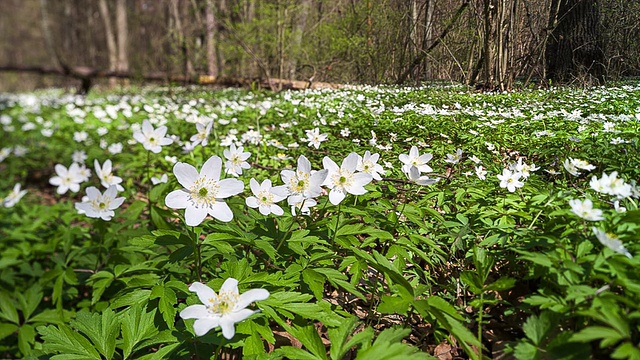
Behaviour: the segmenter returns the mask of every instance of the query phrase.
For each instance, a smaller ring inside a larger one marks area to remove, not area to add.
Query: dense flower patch
[[[34,357],[115,359],[212,357],[227,354],[251,358],[358,359],[489,357],[576,359],[608,357],[630,359],[640,358],[640,223],[639,196],[640,86],[579,90],[558,89],[499,94],[475,94],[460,88],[393,88],[361,87],[343,90],[270,93],[192,89],[151,89],[135,95],[108,95],[83,98],[54,92],[0,96],[0,172],[0,356],[9,358]]]

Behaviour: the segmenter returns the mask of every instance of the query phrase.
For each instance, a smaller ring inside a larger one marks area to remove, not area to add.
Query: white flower
[[[431,185],[438,181],[440,179],[434,178],[429,178],[429,177],[425,175],[421,175],[420,172],[416,166],[411,166],[408,173],[406,174],[409,180],[412,182],[422,186]]]
[[[371,174],[360,172],[356,173],[356,169],[358,160],[358,155],[352,152],[344,159],[340,167],[332,160],[328,157],[324,157],[323,164],[328,171],[327,177],[324,183],[327,187],[331,189],[329,193],[329,200],[333,205],[337,205],[345,198],[347,193],[355,195],[361,195],[367,192],[363,187],[371,182],[373,178]]]
[[[529,164],[524,163],[523,158],[519,158],[517,162],[511,165],[510,170],[517,172],[519,172],[522,176],[525,179],[529,177],[531,172],[539,170],[539,167],[535,166],[535,164],[527,165]]]
[[[266,216],[272,213],[279,216],[284,214],[283,209],[275,203],[284,200],[287,196],[287,190],[283,187],[272,187],[271,181],[267,179],[260,184],[253,178],[250,181],[250,187],[254,196],[247,197],[246,202],[247,206],[254,208],[258,208],[261,214]]]
[[[433,171],[431,167],[426,164],[433,158],[432,154],[426,154],[420,155],[417,146],[412,146],[408,154],[399,154],[399,160],[404,164],[401,169],[405,174],[409,175],[409,171],[412,166],[417,168],[420,173],[425,172],[431,172]]]
[[[117,142],[119,143],[114,143],[110,145],[109,145],[107,149],[110,154],[114,155],[118,154],[122,152],[123,147],[122,143],[121,143]]]
[[[524,183],[520,181],[521,174],[517,172],[513,172],[507,169],[503,169],[503,173],[500,175],[499,173],[497,176],[498,179],[501,180],[500,187],[503,188],[507,188],[509,192],[514,192],[516,189],[524,186]]]
[[[329,171],[325,169],[318,171],[312,171],[310,161],[302,154],[297,161],[298,166],[296,171],[286,169],[281,171],[281,178],[290,196],[288,204],[293,205],[291,198],[291,196],[299,195],[304,199],[314,198],[322,194],[322,185],[326,179]]]
[[[458,148],[455,154],[447,154],[447,159],[444,161],[452,164],[456,164],[461,160],[463,152],[462,150]]]
[[[87,155],[85,151],[81,150],[76,150],[78,151],[74,151],[72,155],[72,161],[80,164],[84,163],[87,159]]]
[[[345,128],[340,131],[340,135],[343,137],[349,137],[350,133],[351,133],[349,129],[350,128]]]
[[[14,186],[13,190],[3,199],[0,198],[0,204],[5,207],[8,208],[12,207],[19,202],[21,198],[25,195],[27,191],[25,190],[21,190],[21,184],[17,182]]]
[[[310,212],[310,208],[317,205],[317,201],[312,198],[306,198],[301,195],[292,195],[288,197],[287,202],[291,207],[291,212],[293,216],[296,216],[297,211],[300,211],[300,214],[309,216]]]
[[[475,167],[475,171],[477,176],[480,180],[485,180],[486,178],[487,171],[480,165],[480,166]]]
[[[356,170],[366,173],[371,174],[374,179],[379,181],[383,179],[379,174],[385,174],[385,171],[381,165],[377,163],[379,159],[380,155],[378,153],[372,154],[367,150],[362,158],[358,154],[358,162]]]
[[[153,177],[152,176],[151,181],[153,185],[157,185],[161,183],[166,183],[168,182],[168,178],[167,174],[162,174],[162,176],[158,178],[159,177]]]
[[[161,126],[156,129],[154,129],[149,120],[145,119],[140,130],[135,131],[133,134],[134,139],[143,145],[145,149],[150,151],[154,153],[158,153],[161,151],[161,147],[171,144],[173,142],[171,138],[165,137],[167,130],[167,126]]]
[[[575,176],[579,176],[581,173],[577,167],[573,163],[570,159],[566,159],[563,163],[564,168],[572,175]]]
[[[617,236],[613,234],[607,233],[595,227],[592,227],[592,231],[600,242],[607,247],[616,252],[624,255],[628,257],[628,258],[632,258],[632,256],[624,246]]]
[[[84,131],[80,131],[78,132],[74,132],[73,137],[74,141],[79,142],[85,142],[88,138],[88,134]]]
[[[110,159],[106,160],[101,167],[98,160],[96,159],[94,163],[96,174],[100,180],[103,187],[108,188],[113,185],[115,185],[118,191],[123,191],[124,189],[120,184],[122,183],[123,179],[112,174],[112,163]]]
[[[309,143],[309,146],[314,146],[317,150],[319,147],[322,142],[327,140],[328,134],[324,133],[320,134],[319,130],[320,131],[317,127],[312,130],[305,130],[307,137],[306,141]]]
[[[229,149],[225,149],[223,152],[224,157],[228,160],[225,163],[225,173],[230,174],[237,177],[242,174],[243,169],[250,169],[250,164],[246,160],[250,157],[251,153],[249,152],[244,152],[243,145],[236,148],[235,144],[231,144]]]
[[[615,211],[619,213],[623,213],[627,211],[626,207],[620,205],[620,201],[619,200],[615,200],[617,201],[614,201],[614,207]]]
[[[573,199],[569,201],[573,213],[582,218],[589,221],[599,221],[604,219],[602,210],[593,208],[593,204],[590,199],[586,199],[582,201],[578,199]]]
[[[86,189],[87,197],[83,202],[77,203],[75,205],[76,209],[81,213],[83,213],[92,218],[100,218],[108,222],[115,214],[114,210],[121,206],[125,199],[124,197],[117,197],[117,190],[115,185],[111,185],[103,194],[95,187],[91,186]]]
[[[474,155],[469,158],[469,159],[475,163],[476,164],[480,164],[482,161],[475,155]]]
[[[596,168],[596,167],[583,160],[579,159],[571,158],[567,158],[563,163],[563,165],[567,171],[571,174],[578,177],[581,173],[579,170],[585,170],[590,171]]]
[[[608,175],[605,172],[600,179],[594,176],[591,180],[590,183],[591,188],[596,191],[602,193],[615,196],[620,199],[626,198],[632,196],[633,187],[629,184],[625,183],[623,179],[617,177],[617,172],[615,171]]]
[[[244,188],[243,182],[236,179],[227,179],[219,180],[223,161],[217,156],[212,156],[203,164],[200,174],[192,165],[180,162],[175,163],[173,170],[175,176],[184,189],[174,190],[166,196],[165,202],[168,207],[175,209],[185,209],[185,221],[188,226],[198,226],[208,214],[221,221],[228,222],[232,220],[234,214],[223,199],[241,193]]]
[[[2,162],[12,153],[13,149],[9,147],[10,148],[5,147],[5,148],[0,149],[0,162]]]
[[[196,123],[197,134],[191,136],[190,140],[194,147],[199,144],[205,147],[208,143],[208,138],[212,128],[213,121],[209,121],[206,125],[201,123]]]
[[[253,302],[267,299],[270,293],[264,289],[251,289],[240,295],[237,287],[238,281],[233,278],[228,278],[222,285],[217,295],[210,287],[195,281],[189,288],[189,290],[196,293],[202,304],[192,305],[187,307],[179,313],[182,319],[196,319],[193,325],[194,331],[197,336],[202,336],[212,329],[220,327],[222,331],[222,335],[227,339],[232,339],[235,334],[234,324],[244,320],[250,316],[257,312],[246,308]]]
[[[77,163],[73,163],[68,169],[64,166],[60,164],[55,165],[56,176],[50,178],[49,183],[52,185],[57,186],[57,194],[63,194],[70,190],[75,193],[79,191],[82,180],[80,172],[80,168]]]

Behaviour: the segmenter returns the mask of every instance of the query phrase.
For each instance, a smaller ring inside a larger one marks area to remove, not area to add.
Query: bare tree
[[[219,71],[216,39],[217,35],[217,27],[216,10],[214,0],[206,0],[205,11],[206,35],[205,39],[206,43],[207,72],[209,76],[215,78],[219,76]]]

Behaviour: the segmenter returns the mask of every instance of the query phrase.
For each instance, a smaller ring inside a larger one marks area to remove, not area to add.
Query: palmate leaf
[[[147,313],[141,305],[137,304],[129,308],[124,314],[121,319],[122,323],[121,328],[123,341],[122,346],[124,358],[127,359],[136,351],[139,344],[146,339],[153,337],[158,331],[154,325],[155,309],[148,312]]]
[[[75,320],[71,321],[71,326],[76,329],[89,338],[97,350],[107,359],[112,359],[114,354],[116,339],[119,333],[120,329],[119,323],[115,314],[111,309],[107,309],[101,313],[103,314],[91,313],[84,311],[78,313]]]
[[[153,287],[149,299],[152,300],[158,298],[158,308],[163,317],[165,322],[169,328],[173,328],[174,326],[177,309],[174,307],[177,302],[177,297],[175,292],[172,288],[168,287],[163,284],[160,284]]]
[[[57,326],[52,325],[48,326],[43,326],[36,328],[44,341],[42,346],[44,351],[48,353],[58,352],[67,355],[75,355],[75,359],[92,359],[101,360],[100,355],[93,345],[83,336],[76,332],[66,325],[59,325]]]
[[[421,351],[417,348],[404,343],[402,343],[402,339],[410,333],[411,329],[392,328],[382,331],[371,346],[358,352],[356,359],[367,360],[395,360],[418,359],[435,359],[435,358]]]

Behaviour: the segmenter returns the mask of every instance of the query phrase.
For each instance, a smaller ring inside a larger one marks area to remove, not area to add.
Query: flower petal
[[[206,208],[199,208],[192,206],[187,206],[185,213],[185,221],[187,225],[192,226],[196,226],[200,225],[210,211]]]
[[[178,181],[184,188],[188,188],[192,187],[194,183],[199,177],[199,175],[195,167],[192,166],[192,165],[180,162],[177,162],[174,166],[173,171]]]
[[[183,319],[189,319],[208,318],[210,317],[210,313],[205,305],[198,304],[192,305],[187,307],[181,311],[179,315]]]
[[[268,298],[270,294],[267,290],[263,289],[251,289],[241,294],[236,304],[236,309],[242,309],[246,308],[250,304],[257,301],[264,300]]]
[[[253,196],[246,198],[245,203],[246,201],[246,205],[252,208],[256,208],[260,206],[259,205],[257,198]]]
[[[356,170],[358,162],[358,156],[355,152],[351,152],[343,161],[342,164],[341,169],[345,170],[345,169],[350,171],[353,172]]]
[[[86,190],[87,195],[90,200],[94,200],[101,196],[101,193],[96,187],[92,186],[90,188],[89,186]]]
[[[346,196],[347,195],[343,192],[334,188],[334,189],[331,190],[329,194],[329,198],[330,202],[334,205],[338,205]]]
[[[217,181],[220,179],[220,175],[222,166],[222,160],[217,156],[212,156],[204,163],[200,172],[200,176],[205,176],[210,179]]]
[[[230,292],[237,295],[238,293],[238,280],[234,279],[236,278],[227,278],[220,288],[220,292]]]
[[[228,316],[225,316],[225,317],[221,319],[220,324],[221,329],[224,337],[229,340],[232,339],[235,334],[234,322],[232,320],[228,319]]]
[[[229,207],[225,202],[221,201],[217,201],[208,211],[209,214],[220,221],[227,222],[231,221],[233,218],[233,213]]]
[[[220,187],[216,195],[216,198],[225,198],[236,195],[244,191],[244,183],[237,179],[228,178],[222,180],[218,183]]]
[[[200,318],[195,321],[193,326],[194,328],[194,333],[198,336],[202,336],[212,329],[220,326],[220,318]]]
[[[208,286],[199,282],[195,282],[189,287],[189,291],[195,292],[200,300],[203,304],[208,305],[213,304],[213,301],[217,296],[214,290],[213,290]]]
[[[169,207],[175,209],[182,209],[186,208],[189,204],[189,193],[183,189],[178,189],[180,190],[175,190],[168,194],[165,198],[165,204]]]

